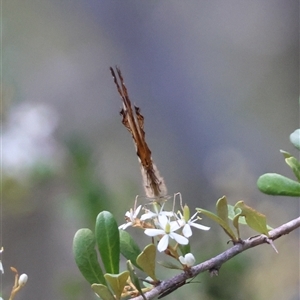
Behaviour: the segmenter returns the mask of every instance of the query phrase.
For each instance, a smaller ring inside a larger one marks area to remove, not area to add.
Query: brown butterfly
[[[136,147],[137,155],[140,161],[141,171],[143,179],[145,192],[147,197],[155,201],[159,201],[162,199],[164,199],[167,194],[167,190],[163,179],[160,175],[158,170],[152,159],[150,150],[145,140],[144,123],[144,118],[141,114],[139,108],[135,106],[132,108],[131,102],[128,95],[127,89],[124,82],[120,69],[116,66],[116,74],[112,67],[109,67],[114,80],[114,82],[121,97],[123,103],[123,107],[120,113],[122,116],[122,123],[132,135],[133,140]]]

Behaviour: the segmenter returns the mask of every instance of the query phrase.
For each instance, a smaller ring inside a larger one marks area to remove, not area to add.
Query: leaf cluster
[[[266,194],[271,195],[281,196],[300,197],[300,163],[298,159],[297,159],[289,153],[285,151],[281,150],[280,152],[282,153],[287,164],[292,170],[296,178],[296,180],[291,179],[287,177],[277,173],[267,173],[260,176],[257,182],[257,185],[260,191]],[[300,151],[300,129],[296,129],[290,136],[290,140],[295,147]]]
[[[266,216],[247,205],[243,201],[239,201],[233,206],[228,204],[225,196],[224,196],[218,200],[216,204],[216,214],[207,210],[201,208],[197,208],[197,210],[219,224],[234,244],[241,241],[240,234],[239,224],[247,225],[258,233],[268,235],[269,230],[273,228],[268,226],[266,220]],[[230,219],[237,233],[235,233],[230,226]]]
[[[153,284],[158,283],[155,272],[156,247],[152,244],[148,245],[142,252],[131,236],[123,230],[119,230],[116,222],[112,214],[106,211],[102,211],[96,218],[95,233],[91,230],[87,228],[79,229],[76,233],[73,240],[73,251],[76,263],[80,271],[84,277],[91,285],[94,292],[104,300],[113,300],[120,299],[125,296],[134,296],[139,294],[144,295],[142,294],[150,288],[142,289],[134,269],[133,265],[142,270],[153,280]],[[127,259],[127,270],[120,273],[119,269],[120,253]],[[98,260],[98,252],[100,255],[103,267],[100,264]]]

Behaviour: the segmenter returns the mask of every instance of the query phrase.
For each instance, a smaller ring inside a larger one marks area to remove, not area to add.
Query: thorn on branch
[[[267,237],[266,238],[266,242],[271,245],[274,250],[277,254],[279,253],[276,247],[275,246],[274,241],[271,239]]]

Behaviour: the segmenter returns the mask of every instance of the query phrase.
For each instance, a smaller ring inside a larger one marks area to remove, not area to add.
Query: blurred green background
[[[262,195],[256,188],[256,179],[265,172],[276,172],[293,177],[278,149],[283,149],[297,155],[289,141],[289,134],[299,127],[298,85],[299,81],[299,40],[298,1],[202,1],[176,1],[52,0],[2,0],[2,28],[2,190],[1,245],[5,250],[1,256],[6,273],[1,278],[2,295],[8,297],[13,280],[10,265],[28,274],[29,280],[18,299],[96,299],[76,267],[72,255],[72,239],[78,228],[86,227],[93,229],[95,217],[101,210],[111,210],[122,225],[125,211],[132,207],[136,194],[144,195],[138,163],[130,135],[122,125],[119,113],[121,103],[109,71],[109,66],[117,65],[121,68],[132,102],[140,107],[145,119],[146,137],[154,159],[167,185],[170,194],[181,191],[183,199],[191,208],[200,207],[213,210],[216,200],[225,194],[232,205],[240,199],[268,216],[268,224],[274,227],[299,216],[299,200]],[[299,300],[299,231],[275,241],[279,255],[268,246],[262,246],[243,253],[222,267],[219,276],[210,278],[207,272],[164,299],[181,299],[188,293],[189,299],[215,300],[244,299]],[[192,242],[193,251],[199,262],[215,255],[228,248],[227,238],[216,224],[204,217],[202,224],[212,226],[209,232],[198,232]],[[176,273],[159,267],[161,279]],[[254,232],[242,231],[244,238]],[[146,243],[147,239],[140,239],[142,248]]]

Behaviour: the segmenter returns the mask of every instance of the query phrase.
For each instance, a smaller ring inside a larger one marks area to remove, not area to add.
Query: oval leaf
[[[92,286],[91,286],[93,290],[101,299],[106,300],[116,300],[115,298],[110,291],[107,286],[100,284],[92,284]]]
[[[112,214],[106,211],[102,211],[102,212],[98,214],[96,221],[96,229],[95,227],[96,240],[103,264],[107,273],[116,274],[120,273],[119,272],[120,245],[119,229],[116,222]]]
[[[95,248],[96,243],[95,238],[93,233],[90,229],[84,228],[77,231],[74,237],[73,242],[73,251],[76,263],[80,271],[86,280],[91,284],[95,283],[99,283],[106,284],[103,274],[102,270],[100,266],[97,258],[97,254]]]
[[[248,226],[259,233],[264,234],[268,236],[268,232],[266,220],[266,216],[257,211],[250,207],[245,204],[244,205],[244,201],[240,201],[236,203],[235,208],[239,208],[241,210],[240,215],[244,216]]]
[[[228,224],[228,209],[227,200],[225,196],[224,196],[218,200],[216,204],[217,213],[218,217],[220,217],[224,222]]]
[[[276,173],[268,173],[259,177],[258,182],[257,180],[257,185],[260,191],[266,194],[273,195],[291,196],[295,197],[299,197],[300,195],[300,183],[299,183],[284,176]]]
[[[136,262],[137,260],[138,265],[142,268],[144,272],[154,280],[157,281],[155,274],[156,247],[154,244],[150,244],[148,245],[147,245],[139,256],[138,256]]]
[[[236,218],[238,219],[233,222],[237,222],[240,224],[245,225],[247,225],[247,223],[244,216],[241,216],[240,213],[241,210],[237,211],[237,213],[235,213],[234,208],[234,206],[228,204],[228,217],[230,220],[234,220],[234,218]],[[270,230],[274,229],[271,226],[267,225],[267,229]],[[234,225],[236,228],[235,223],[234,224]]]
[[[241,216],[241,213],[239,213],[234,216],[232,222],[233,220],[233,224],[237,231],[238,237],[240,239],[239,223],[239,220]]]
[[[196,210],[210,218],[214,221],[218,223],[223,229],[227,235],[232,239],[230,240],[237,241],[237,239],[235,235],[227,223],[219,217],[213,213],[209,211],[203,209],[197,208]]]
[[[115,293],[116,299],[120,299],[121,297],[121,295],[127,282],[127,280],[129,276],[129,271],[125,271],[119,274],[112,274],[106,273],[104,276],[107,281],[109,284],[113,292]]]
[[[141,250],[140,249],[131,236],[128,232],[123,230],[119,230],[120,236],[120,249],[121,253],[126,259],[131,261],[133,265],[141,269],[141,267],[137,264],[136,260],[137,256],[141,253]]]

